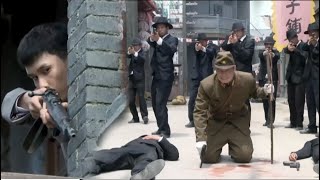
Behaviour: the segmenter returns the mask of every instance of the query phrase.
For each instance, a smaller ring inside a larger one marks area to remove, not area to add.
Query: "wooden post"
[[[272,108],[273,104],[272,101],[274,101],[274,98],[273,93],[274,89],[272,89],[270,94],[269,95],[269,107],[268,111],[269,117],[268,115],[269,121],[270,130],[271,146],[271,164],[273,164],[273,110],[272,112],[273,106]],[[272,59],[271,50],[269,50],[269,52],[266,57],[267,61],[267,68],[268,80],[268,84],[271,84],[273,86],[272,69]]]

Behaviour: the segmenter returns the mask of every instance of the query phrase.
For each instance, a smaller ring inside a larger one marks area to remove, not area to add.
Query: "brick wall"
[[[72,119],[72,123],[76,130],[78,131],[76,137],[70,140],[68,148],[68,170],[69,176],[82,177],[88,174],[83,166],[83,159],[88,156],[95,149],[97,140],[100,135],[123,110],[126,105],[126,98],[123,89],[125,82],[125,77],[126,59],[124,55],[123,50],[126,45],[123,40],[125,36],[124,29],[125,2],[122,0],[68,0],[68,32],[69,36],[68,45],[68,81],[69,89],[68,93],[69,109],[69,113]]]

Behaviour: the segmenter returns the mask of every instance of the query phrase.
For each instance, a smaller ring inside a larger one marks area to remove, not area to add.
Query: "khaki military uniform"
[[[237,71],[236,70],[234,80],[228,85],[223,85],[218,79],[216,74],[214,74],[201,81],[194,111],[194,118],[196,137],[196,141],[207,141],[207,148],[201,162],[208,163],[215,163],[219,161],[222,148],[225,144],[229,144],[229,153],[236,162],[248,162],[252,159],[253,147],[250,135],[250,112],[247,105],[245,104],[246,100],[252,97],[254,98],[258,97],[265,98],[266,94],[263,89],[256,86],[255,78],[249,73]]]

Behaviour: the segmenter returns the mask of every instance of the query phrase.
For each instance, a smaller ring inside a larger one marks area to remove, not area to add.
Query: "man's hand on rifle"
[[[42,103],[43,101],[42,96],[36,96],[30,97],[28,94],[28,92],[26,92],[18,99],[17,106],[28,110],[33,118],[36,119],[38,119],[40,116],[40,111],[42,108]],[[46,90],[46,88],[41,88],[33,91],[34,93],[39,94],[43,94]]]
[[[33,118],[35,119],[39,119],[40,118],[45,125],[49,128],[54,128],[55,126],[52,119],[47,110],[46,105],[43,101],[43,97],[41,96],[36,95],[31,97],[27,94],[29,93],[27,92],[20,97],[17,103],[18,107],[21,107],[28,110]],[[33,91],[34,94],[43,94],[48,89],[46,88],[40,88]],[[68,104],[67,102],[63,102],[62,105],[65,108],[67,108]]]
[[[40,119],[42,120],[43,124],[44,124],[49,128],[55,128],[55,125],[53,120],[48,111],[47,106],[46,108],[46,103],[43,103],[42,108],[40,111]],[[68,103],[66,102],[62,102],[61,105],[65,108],[67,109],[68,105]]]
[[[55,126],[51,117],[46,107],[46,103],[43,103],[42,109],[40,111],[40,119],[42,120],[43,124],[44,124],[49,128],[54,128]]]
[[[289,160],[292,161],[296,161],[298,157],[296,153],[292,152],[289,157]]]

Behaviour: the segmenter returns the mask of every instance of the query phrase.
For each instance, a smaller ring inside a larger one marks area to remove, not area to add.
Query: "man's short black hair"
[[[57,56],[63,60],[67,59],[67,39],[68,41],[67,25],[64,23],[47,23],[36,26],[29,31],[21,40],[17,50],[17,59],[19,64],[24,67],[31,65],[35,62],[35,60],[45,53],[48,53]]]

